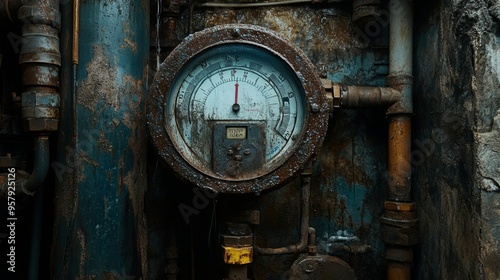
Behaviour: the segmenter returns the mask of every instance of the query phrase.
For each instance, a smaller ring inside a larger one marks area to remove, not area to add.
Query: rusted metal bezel
[[[162,64],[155,76],[149,92],[147,108],[147,119],[149,132],[153,142],[159,154],[172,169],[183,178],[200,187],[211,189],[216,192],[225,193],[260,193],[276,186],[281,185],[289,181],[303,169],[320,147],[326,133],[329,109],[320,78],[313,65],[302,51],[272,31],[257,26],[241,24],[231,24],[209,28],[189,36],[177,47],[170,54]],[[190,59],[199,53],[216,46],[233,43],[254,45],[270,51],[285,61],[297,75],[305,93],[305,126],[295,146],[294,150],[284,162],[260,177],[238,181],[216,178],[201,171],[190,164],[176,149],[165,127],[165,106],[170,88],[176,78],[177,74]]]

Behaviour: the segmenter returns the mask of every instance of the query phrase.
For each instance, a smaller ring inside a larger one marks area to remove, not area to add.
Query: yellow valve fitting
[[[251,263],[253,260],[253,247],[241,247],[239,248],[226,246],[222,246],[223,250],[224,258],[224,263],[229,264],[242,265]]]

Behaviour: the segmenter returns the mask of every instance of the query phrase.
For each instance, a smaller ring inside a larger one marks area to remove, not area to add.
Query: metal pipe
[[[413,1],[407,0],[392,0],[389,4],[390,21],[389,64],[389,71],[391,76],[406,75],[412,75],[413,32]]]
[[[145,115],[142,109],[147,92],[149,38],[149,2],[142,0],[126,0],[110,1],[88,0],[79,2],[79,18],[78,64],[74,64],[72,52],[74,6],[70,3],[62,6],[64,24],[62,34],[63,53],[62,84],[64,88],[61,111],[61,128],[55,161],[62,168],[54,169],[59,180],[55,183],[54,212],[54,230],[57,234],[52,242],[51,273],[57,279],[95,277],[102,278],[113,278],[119,274],[131,278],[143,278],[149,276],[147,222],[144,205],[147,186],[146,165],[146,150]]]
[[[33,209],[33,220],[31,237],[30,252],[30,259],[29,264],[28,279],[33,280],[39,279],[40,256],[41,252],[41,243],[42,231],[44,223],[43,219],[44,209],[43,205],[44,195],[44,188],[41,188],[38,192],[35,201]]]
[[[230,3],[208,2],[197,4],[196,7],[213,8],[248,8],[267,7],[278,6],[289,5],[309,3],[314,3],[314,1],[308,0],[283,0],[285,1],[273,2],[269,2],[247,3]]]
[[[25,131],[40,132],[56,131],[58,129],[59,115],[59,68],[61,64],[61,57],[59,47],[59,31],[61,24],[61,18],[59,10],[59,0],[51,0],[33,1],[25,1],[23,6],[19,8],[19,19],[23,21],[22,32],[22,41],[19,61],[22,71],[22,82],[23,86],[22,101],[22,114]]]
[[[384,107],[394,109],[399,106],[399,103],[402,103],[404,91],[400,88],[386,87],[350,86],[346,86],[335,84],[330,79],[322,79],[323,86],[326,93],[327,100],[329,104],[331,112],[338,108],[347,109],[359,109],[377,107]]]
[[[401,99],[401,92],[396,89],[388,87],[375,87],[353,86],[347,86],[340,89],[341,96],[340,107],[347,109],[351,109],[364,108],[389,106],[395,103]]]
[[[306,250],[308,244],[309,228],[309,212],[310,190],[310,184],[311,170],[309,169],[305,172],[301,173],[301,182],[302,186],[301,199],[301,220],[300,239],[298,243],[278,248],[261,248],[254,244],[254,248],[258,254],[267,255],[273,255],[284,254],[297,253],[302,252]]]
[[[80,11],[79,6],[80,8],[80,4],[79,0],[73,0],[73,27],[72,48],[72,62],[74,65],[78,64],[78,58],[79,60],[78,51],[79,31],[79,23]]]
[[[32,172],[29,178],[25,180],[21,180],[18,184],[17,191],[28,195],[33,196],[36,191],[39,187],[44,181],[47,175],[49,168],[49,137],[45,135],[41,136],[37,136],[35,140],[35,152],[34,167]]]
[[[411,185],[411,166],[410,162],[411,152],[411,118],[409,114],[389,115],[389,125],[388,166],[388,180],[389,190],[388,199],[394,201],[410,201],[411,199],[410,193]]]
[[[408,204],[411,200],[411,115],[413,111],[412,100],[412,87],[413,17],[413,1],[407,0],[394,0],[389,2],[390,26],[389,72],[388,81],[389,87],[397,89],[401,92],[401,100],[396,103],[388,109],[389,128],[388,133],[388,181],[389,189],[388,200],[384,205],[385,210],[382,220],[383,239],[387,244],[386,254],[387,264],[387,279],[411,279],[412,247],[418,240],[415,211],[404,211],[400,209],[394,210],[390,205],[397,204]]]

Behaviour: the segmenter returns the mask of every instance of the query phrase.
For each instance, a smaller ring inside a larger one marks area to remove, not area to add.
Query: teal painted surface
[[[131,277],[138,278],[144,273],[141,265],[146,261],[143,257],[144,247],[140,245],[145,239],[145,230],[143,210],[143,200],[146,187],[146,139],[143,103],[147,89],[147,63],[149,36],[149,3],[139,0],[124,1],[81,1],[80,13],[79,62],[76,73],[76,86],[73,96],[67,95],[62,115],[68,115],[72,123],[66,122],[63,127],[63,133],[74,137],[62,137],[58,153],[59,173],[61,181],[56,190],[56,233],[53,254],[56,279],[74,279],[85,277],[100,279]],[[68,71],[71,63],[66,61],[65,69],[68,74],[75,74]],[[69,84],[72,77],[66,76],[64,83]]]

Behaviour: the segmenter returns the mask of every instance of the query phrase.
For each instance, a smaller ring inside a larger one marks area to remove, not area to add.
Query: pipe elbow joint
[[[29,178],[20,181],[17,188],[17,193],[33,196],[38,189],[40,185],[44,182],[49,170],[49,137],[44,135],[45,136],[38,136],[35,141],[35,154],[34,167],[32,172]]]

